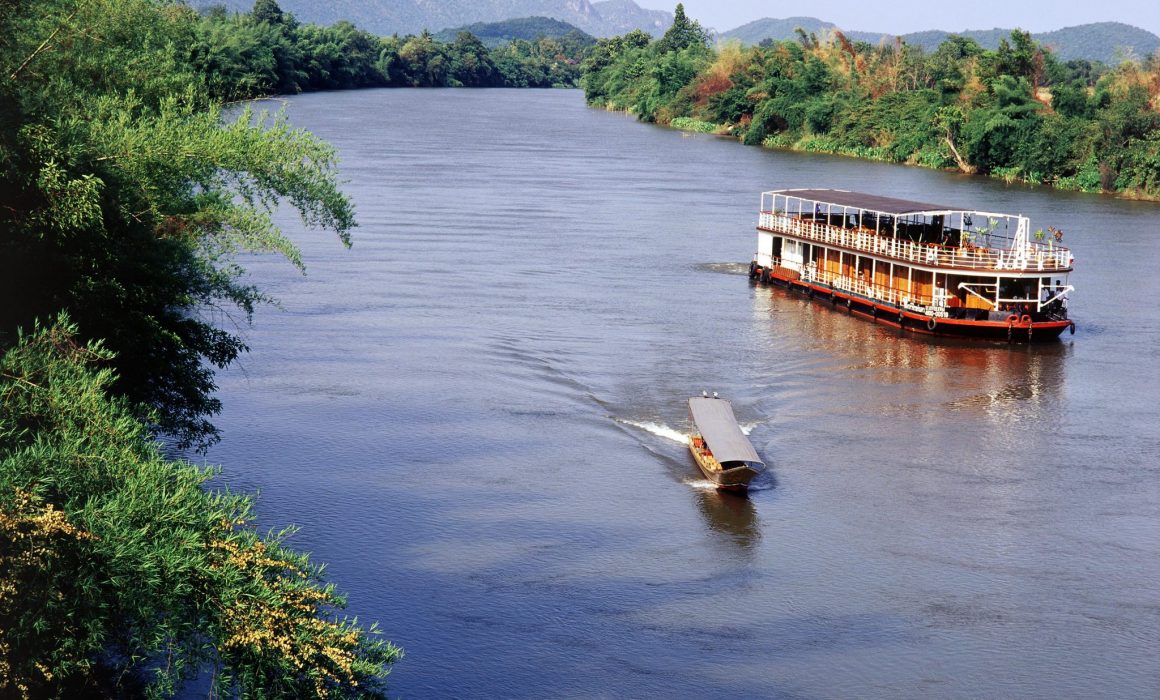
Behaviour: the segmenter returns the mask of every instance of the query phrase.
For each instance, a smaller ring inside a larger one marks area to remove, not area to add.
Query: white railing
[[[812,262],[802,270],[801,281],[824,284],[843,292],[899,306],[908,305],[912,307],[932,307],[935,301],[932,297],[914,294],[906,290],[871,283],[859,278],[843,275],[827,270],[818,270]]]
[[[870,283],[863,279],[818,269],[815,262],[800,266],[786,265],[784,261],[770,258],[770,265],[775,268],[791,269],[800,274],[800,281],[808,284],[828,286],[837,291],[892,305],[898,308],[929,316],[944,318],[949,316],[948,303],[953,297],[949,291],[940,287],[935,287],[933,296],[920,294],[907,290]],[[991,295],[994,285],[964,283],[959,287],[989,305],[984,310],[996,310],[1018,314],[1041,312],[1050,304],[1066,296],[1074,287],[1067,285],[1053,288],[1055,295],[1041,302],[1018,297],[994,299],[981,293],[979,288]],[[968,307],[977,310],[981,307]]]
[[[1028,243],[1016,249],[1000,249],[969,245],[959,246],[920,243],[879,235],[867,229],[848,229],[817,221],[768,212],[760,212],[759,229],[784,233],[809,241],[839,246],[861,252],[930,267],[948,267],[994,271],[1039,271],[1056,272],[1070,269],[1074,258],[1068,249],[1050,244]]]

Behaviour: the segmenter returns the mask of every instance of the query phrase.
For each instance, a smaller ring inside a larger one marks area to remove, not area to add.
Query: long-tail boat
[[[1073,268],[1073,253],[1061,244],[1062,232],[1052,228],[1031,232],[1028,217],[940,205],[834,189],[796,189],[763,192],[759,212],[757,250],[749,269],[750,279],[781,284],[879,323],[922,334],[1026,342],[1057,339],[1064,330],[1075,333],[1075,323],[1068,317],[1069,275]]]
[[[750,482],[764,468],[764,464],[738,424],[729,401],[714,397],[694,397],[689,399],[690,418],[695,428],[694,433],[689,438],[690,450],[698,466],[706,477],[720,490],[746,492]]]

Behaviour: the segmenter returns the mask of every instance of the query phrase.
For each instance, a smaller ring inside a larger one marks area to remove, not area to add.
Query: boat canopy
[[[835,205],[848,208],[889,214],[897,216],[922,213],[962,211],[964,208],[918,202],[895,198],[835,189],[792,189],[774,191],[766,194],[779,195]]]
[[[724,399],[695,397],[689,399],[690,412],[697,429],[718,462],[722,464],[733,462],[764,464],[747,438],[741,430],[736,420],[730,403]]]

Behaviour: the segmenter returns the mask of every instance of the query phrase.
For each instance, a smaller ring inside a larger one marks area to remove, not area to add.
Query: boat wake
[[[687,444],[688,440],[688,435],[660,423],[643,421],[636,421],[618,418],[613,418],[616,422],[636,428],[683,445]]]
[[[715,483],[706,479],[693,479],[684,481],[683,483],[696,490],[712,491],[716,491],[717,488]]]
[[[748,486],[748,492],[751,493],[768,490],[772,490],[775,486],[765,474],[757,476]],[[705,479],[686,479],[681,482],[695,490],[702,491],[717,491],[717,485],[712,481]]]
[[[736,262],[718,262],[714,263],[701,263],[695,268],[706,271],[729,274],[748,274],[749,268],[748,263]]]

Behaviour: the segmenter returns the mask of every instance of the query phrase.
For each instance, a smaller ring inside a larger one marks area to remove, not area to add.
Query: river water
[[[224,439],[209,455],[233,487],[258,491],[262,526],[301,525],[292,543],[324,562],[361,620],[375,620],[407,653],[390,678],[393,693],[406,697],[1160,697],[1160,433],[1159,206],[1020,186],[915,168],[763,150],[708,136],[691,136],[586,107],[579,91],[415,90],[316,93],[287,101],[291,120],[336,145],[361,224],[351,250],[286,218],[287,231],[303,247],[307,277],[276,258],[247,261],[254,281],[279,299],[283,309],[263,309],[245,334],[254,351],[220,377]],[[832,187],[1030,215],[1034,227],[1060,226],[1077,259],[1071,310],[1078,332],[1046,346],[971,345],[913,338],[747,280],[760,191],[788,187]],[[771,473],[747,499],[718,494],[703,481],[682,443],[687,399],[705,389],[729,398]]]

